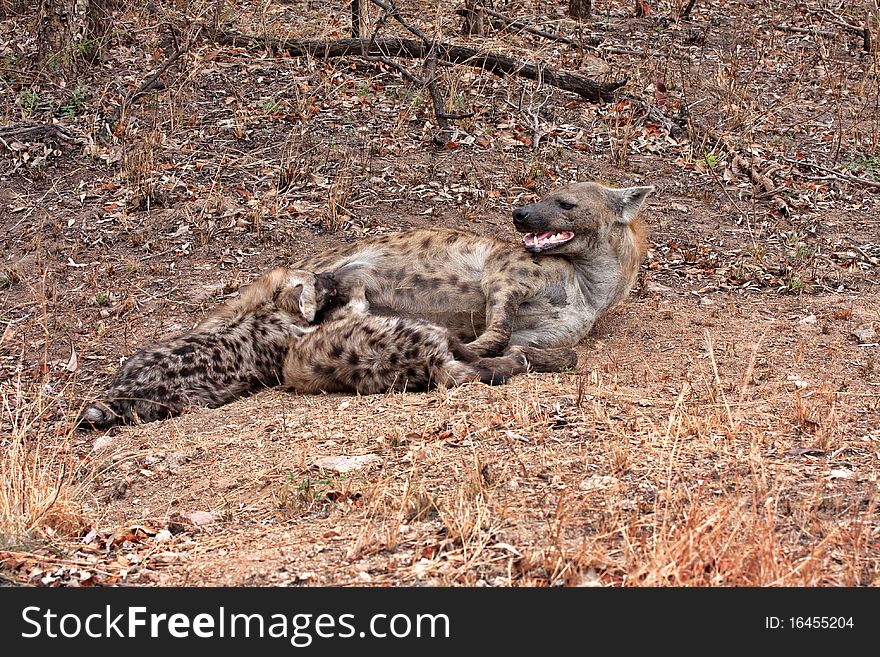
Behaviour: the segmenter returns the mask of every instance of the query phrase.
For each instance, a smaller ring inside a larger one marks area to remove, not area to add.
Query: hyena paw
[[[515,346],[509,349],[507,353],[517,353],[524,356],[531,371],[540,372],[558,372],[576,368],[578,360],[578,356],[573,350],[567,347],[546,348]]]

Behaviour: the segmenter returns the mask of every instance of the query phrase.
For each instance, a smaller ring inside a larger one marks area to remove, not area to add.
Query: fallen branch
[[[833,22],[839,26],[850,32],[861,36],[863,41],[863,50],[866,52],[871,52],[872,47],[871,30],[867,23],[862,25],[853,25],[829,9],[825,8],[822,10],[831,17]]]
[[[24,125],[12,125],[0,127],[0,139],[6,140],[11,139],[27,140],[35,138],[39,138],[48,136],[72,143],[82,143],[83,140],[70,135],[62,126],[55,124],[28,124]]]
[[[173,52],[166,61],[143,82],[138,89],[128,95],[123,101],[119,108],[115,113],[111,123],[113,123],[124,115],[127,108],[135,99],[151,90],[159,85],[160,78],[170,67],[175,62],[189,49],[189,45],[179,47]]]
[[[445,111],[445,99],[437,84],[436,69],[438,62],[436,44],[420,29],[403,18],[394,4],[388,4],[382,0],[369,0],[384,10],[383,20],[387,17],[391,17],[402,25],[410,32],[420,38],[427,50],[425,65],[426,74],[424,79],[420,80],[403,67],[387,57],[379,58],[385,63],[391,65],[409,79],[427,88],[432,101],[432,106],[441,132],[433,137],[436,144],[441,145],[446,141],[444,134],[448,129],[450,120],[457,120],[473,116],[473,112],[462,114],[453,114]],[[375,45],[375,37],[370,42]]]
[[[604,83],[562,71],[556,71],[539,64],[528,64],[500,54],[480,51],[467,47],[435,42],[434,46],[439,62],[467,65],[500,75],[507,74],[522,77],[575,93],[591,102],[606,102],[613,99],[613,93],[627,83],[627,79]],[[325,59],[338,57],[367,55],[385,57],[426,58],[431,50],[424,42],[411,39],[394,38],[370,40],[355,39],[321,40],[281,39],[251,36],[235,32],[224,32],[216,36],[217,42],[223,45],[259,50],[268,49],[273,52],[285,52],[294,57],[308,56]]]
[[[679,16],[680,19],[686,21],[690,19],[690,15],[696,3],[696,0],[689,0],[688,4],[684,7]]]
[[[821,165],[806,161],[787,158],[782,158],[786,162],[799,166],[823,172],[829,175],[832,179],[843,180],[851,183],[876,189],[880,189],[880,181],[876,181],[864,178],[825,167]]]

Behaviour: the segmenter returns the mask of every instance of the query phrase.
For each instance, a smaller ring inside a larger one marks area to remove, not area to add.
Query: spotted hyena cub
[[[82,412],[78,421],[81,425],[104,428],[120,423],[147,422],[179,414],[188,406],[218,407],[262,387],[278,385],[282,379],[281,368],[292,341],[315,328],[309,325],[319,319],[321,310],[331,306],[336,294],[332,275],[280,268],[271,271],[243,290],[239,297],[219,307],[189,332],[139,351],[123,363],[102,399],[93,403]]]
[[[284,386],[302,393],[333,392],[381,393],[391,390],[422,391],[434,386],[454,386],[473,381],[494,385],[504,383],[510,376],[528,371],[561,371],[576,365],[578,356],[569,348],[542,349],[526,347],[512,347],[499,357],[483,358],[466,346],[447,328],[414,318],[369,314],[364,287],[360,286],[346,296],[350,297],[347,304],[331,312],[319,329],[297,339],[295,347],[288,352],[283,368]],[[337,271],[336,282],[344,288],[343,280]]]

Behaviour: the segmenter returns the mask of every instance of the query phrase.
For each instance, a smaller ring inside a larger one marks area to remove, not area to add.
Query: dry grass
[[[86,524],[82,506],[82,486],[75,481],[77,459],[70,449],[70,433],[57,435],[58,428],[52,420],[58,400],[70,396],[66,389],[53,397],[45,392],[42,383],[27,388],[19,378],[16,382],[2,385],[2,417],[0,425],[4,437],[0,443],[0,545],[4,549],[20,549],[29,547],[44,539],[75,536]]]

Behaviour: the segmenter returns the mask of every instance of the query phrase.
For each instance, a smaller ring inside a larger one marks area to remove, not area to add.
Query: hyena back
[[[262,387],[278,385],[282,379],[281,368],[292,339],[312,329],[308,325],[336,293],[331,275],[279,268],[271,271],[243,290],[239,297],[219,307],[189,332],[139,351],[121,365],[102,400],[91,403],[81,414],[78,423],[95,428],[105,428],[120,423],[146,422],[177,415],[190,406],[218,407]]]

